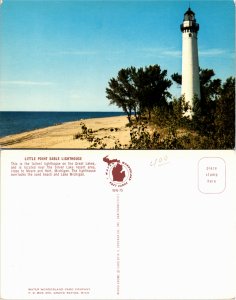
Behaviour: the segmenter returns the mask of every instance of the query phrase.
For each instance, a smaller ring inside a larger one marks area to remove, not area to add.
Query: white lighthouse
[[[195,17],[195,13],[189,8],[184,15],[184,19],[181,25],[182,37],[182,89],[181,94],[185,96],[185,101],[189,103],[190,109],[186,114],[192,117],[193,113],[191,110],[193,106],[193,99],[196,95],[200,100],[200,90],[199,71],[198,48],[197,38],[197,34],[199,30],[199,25],[196,21]]]

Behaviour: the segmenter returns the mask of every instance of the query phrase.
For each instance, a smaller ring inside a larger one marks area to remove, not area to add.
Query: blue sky
[[[116,77],[119,70],[131,66],[142,67],[157,64],[168,71],[168,77],[175,72],[181,73],[181,36],[180,25],[183,19],[184,12],[188,9],[189,1],[108,1],[32,0],[25,1],[17,0],[3,0],[0,10],[0,110],[43,111],[117,111],[116,106],[110,106],[105,91],[111,77]],[[234,2],[229,0],[221,1],[196,1],[190,1],[190,6],[195,13],[200,29],[198,37],[199,59],[201,68],[214,68],[217,77],[224,80],[228,77],[234,75]],[[170,91],[176,96],[180,96],[180,89],[174,83]]]

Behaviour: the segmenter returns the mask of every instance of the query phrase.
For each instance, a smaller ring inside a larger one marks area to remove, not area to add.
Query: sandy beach
[[[126,116],[118,116],[116,117],[112,117],[88,119],[71,122],[67,122],[62,124],[17,134],[7,136],[0,138],[0,142],[1,148],[40,148],[44,149],[51,148],[74,148],[87,149],[92,145],[96,148],[100,148],[102,144],[105,144],[104,148],[110,149],[114,148],[117,140],[119,140],[122,145],[129,144],[130,137],[129,132],[129,127],[125,126],[128,124],[128,120]],[[81,135],[82,131],[82,122],[89,130],[87,137],[93,137],[93,141],[89,142],[85,135]]]

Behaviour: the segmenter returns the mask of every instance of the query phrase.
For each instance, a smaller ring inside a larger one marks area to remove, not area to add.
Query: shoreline
[[[53,148],[64,149],[71,148],[88,149],[95,142],[90,142],[85,138],[83,138],[82,131],[82,124],[84,124],[90,132],[88,133],[90,137],[93,136],[98,142],[98,146],[93,148],[100,148],[102,143],[107,145],[103,149],[109,149],[114,148],[118,139],[121,145],[129,144],[130,137],[129,133],[129,129],[126,125],[128,124],[127,116],[121,115],[123,116],[117,116],[87,119],[83,119],[76,121],[71,121],[46,127],[15,134],[6,136],[0,138],[0,145],[2,149],[9,148],[26,148],[49,149]]]

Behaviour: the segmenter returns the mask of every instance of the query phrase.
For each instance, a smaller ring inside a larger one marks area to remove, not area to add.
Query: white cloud
[[[107,49],[103,51],[93,50],[72,50],[58,51],[50,53],[47,54],[50,55],[59,55],[64,56],[62,55],[69,56],[87,56],[104,55],[120,55],[126,53],[124,49],[122,50],[113,50]]]
[[[149,55],[154,55],[155,53],[155,55],[159,54],[164,50],[160,48],[150,47],[145,47],[147,48],[142,48],[137,51],[139,51]]]
[[[54,84],[51,82],[36,81],[32,81],[16,80],[12,80],[10,81],[0,81],[0,86],[12,85],[23,86],[48,86]]]
[[[69,98],[73,99],[74,100],[80,100],[81,99],[81,95],[77,92],[73,91],[69,94]]]
[[[74,50],[76,51],[59,51],[51,54],[58,55],[67,55],[82,56],[87,56],[96,55],[97,53],[97,51],[93,51],[87,50],[89,51]]]
[[[200,56],[211,57],[220,56],[224,55],[229,54],[226,50],[218,48],[212,48],[214,49],[200,50],[199,49],[199,54]]]
[[[181,53],[182,55],[181,51],[177,50],[165,50],[167,51],[163,51],[162,54],[162,55],[166,56],[177,57],[181,57]]]
[[[150,56],[154,56],[167,57],[180,58],[182,54],[182,51],[180,50],[175,49],[171,48],[143,48],[138,51],[145,53],[143,54]],[[211,49],[199,49],[199,56],[204,57],[209,57],[226,56],[233,57],[233,54],[229,51],[225,49],[217,48],[213,48]]]
[[[149,56],[153,56],[166,57],[164,56],[173,57],[181,57],[181,52],[182,51],[171,48],[153,48],[149,47],[151,48],[146,48],[140,49],[140,51]]]

